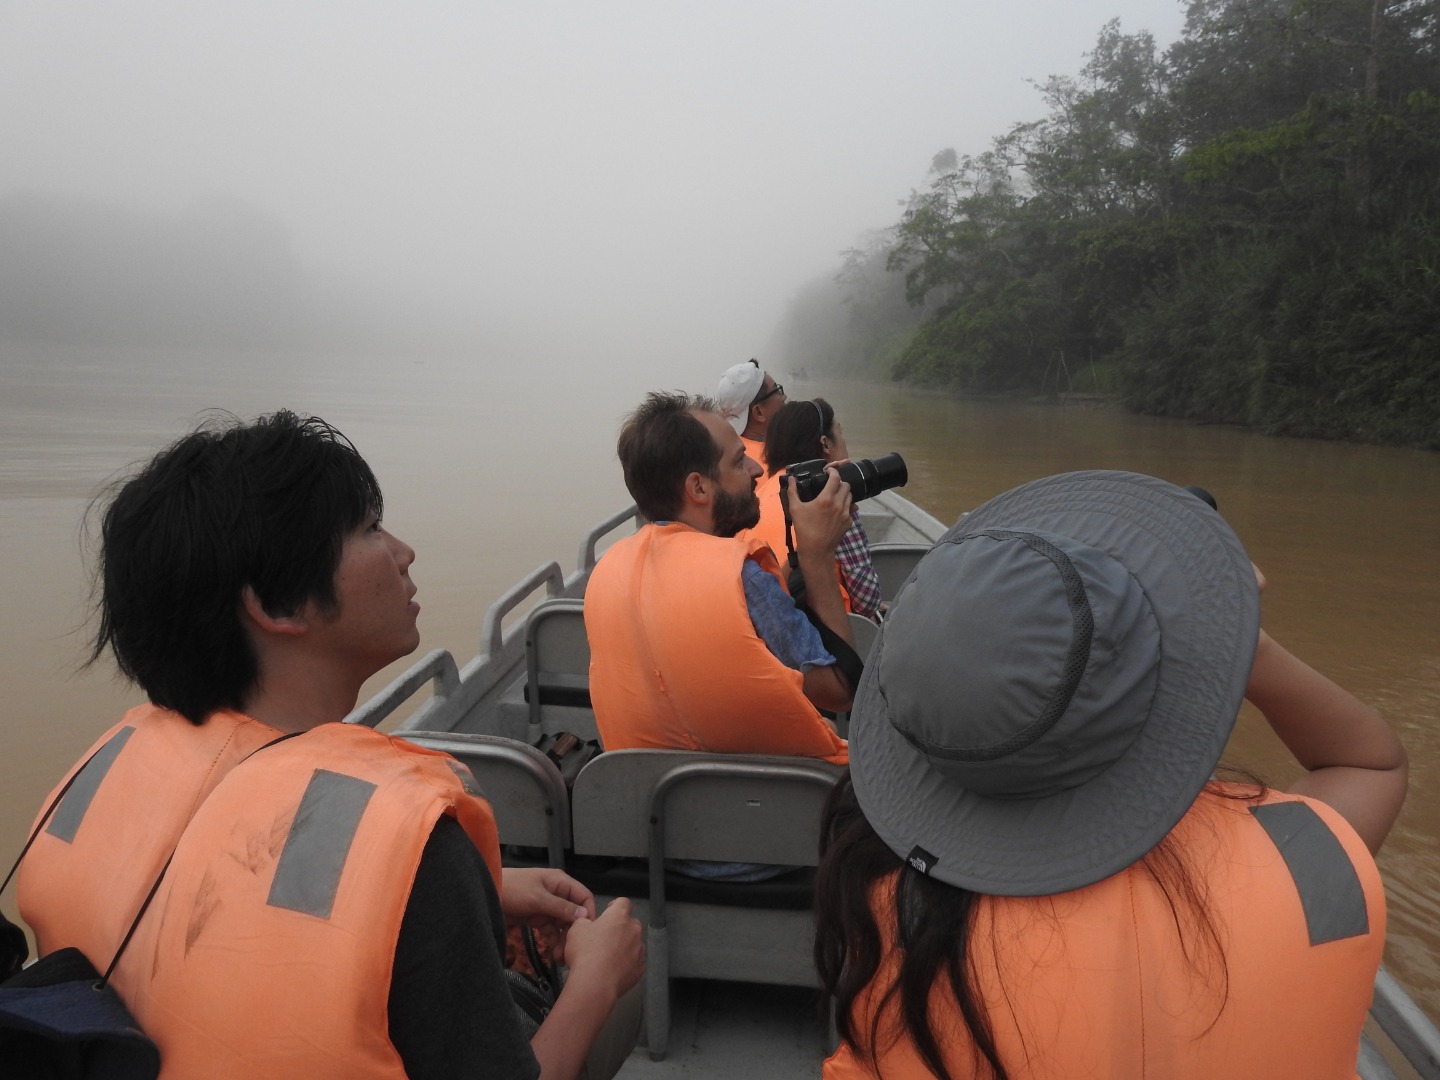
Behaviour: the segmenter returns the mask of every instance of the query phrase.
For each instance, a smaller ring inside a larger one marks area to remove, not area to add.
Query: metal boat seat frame
[[[571,815],[569,794],[559,768],[542,752],[519,741],[493,736],[453,732],[407,731],[399,736],[422,747],[447,753],[469,768],[494,814],[501,844],[543,849],[549,865],[563,869],[571,843]]]
[[[875,544],[869,549],[879,582],[882,598],[887,601],[893,601],[907,582],[920,560],[930,549],[932,545],[920,544]]]
[[[635,905],[647,933],[646,1020],[650,1056],[659,1061],[667,1052],[670,1026],[670,981],[675,978],[694,977],[803,986],[817,986],[812,957],[813,919],[810,910],[674,901],[668,895],[666,860],[676,858],[813,867],[817,864],[821,808],[842,769],[818,759],[643,749],[608,751],[585,765],[576,781],[571,798],[575,855],[635,856],[648,862],[649,896]]]
[[[526,677],[524,691],[529,717],[527,736],[531,744],[538,744],[543,735],[568,731],[586,740],[599,738],[589,694],[590,650],[583,619],[583,599],[559,597],[545,600],[532,609],[525,621]]]

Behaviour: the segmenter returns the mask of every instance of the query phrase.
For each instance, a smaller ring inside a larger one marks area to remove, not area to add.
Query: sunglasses
[[[752,406],[760,403],[778,394],[784,394],[784,385],[777,382],[772,389],[757,396],[751,403]]]

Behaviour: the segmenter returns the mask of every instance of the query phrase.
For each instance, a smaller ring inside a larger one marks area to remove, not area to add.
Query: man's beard
[[[734,537],[740,531],[753,528],[759,523],[760,515],[759,502],[752,487],[751,491],[745,494],[732,494],[726,491],[718,491],[713,502],[713,525],[715,535],[724,538]]]

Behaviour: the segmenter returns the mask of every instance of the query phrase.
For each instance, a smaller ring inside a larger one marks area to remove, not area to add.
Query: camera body
[[[840,465],[836,469],[842,481],[850,485],[853,501],[859,501],[895,487],[904,486],[908,479],[907,466],[899,453],[891,453],[875,459],[859,459]],[[789,466],[786,471],[791,481],[791,489],[801,502],[812,501],[824,487],[827,481],[825,459],[814,459]]]

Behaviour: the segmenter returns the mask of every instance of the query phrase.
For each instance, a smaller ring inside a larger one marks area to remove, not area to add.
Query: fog
[[[5,0],[0,22],[0,336],[134,337],[328,334],[384,321],[416,340],[437,333],[532,342],[559,355],[583,352],[652,365],[681,356],[716,367],[763,351],[786,306],[807,281],[838,268],[838,253],[865,231],[891,224],[941,148],[976,154],[1011,124],[1045,112],[1032,80],[1077,72],[1106,19],[1170,43],[1184,22],[1179,3],[1101,0],[821,2],[533,2],[526,4],[254,2],[239,6],[136,0],[123,4]]]

